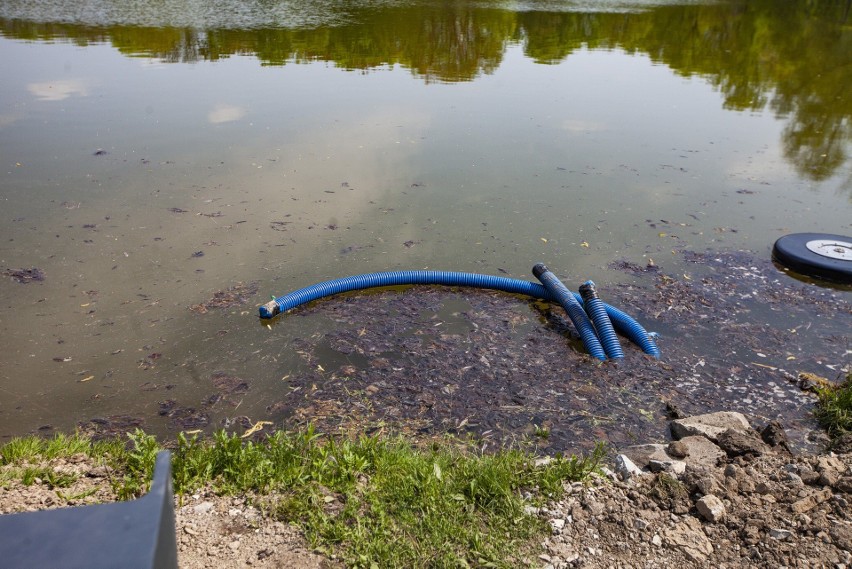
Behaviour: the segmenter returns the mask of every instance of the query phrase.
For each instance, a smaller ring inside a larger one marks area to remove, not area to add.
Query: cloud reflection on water
[[[245,116],[246,112],[244,108],[238,106],[226,104],[218,104],[209,112],[207,117],[209,122],[212,124],[217,124],[236,121]]]
[[[35,83],[31,83],[27,85],[28,91],[41,101],[59,101],[64,100],[74,95],[81,96],[88,96],[88,88],[82,80],[75,79],[65,80],[50,81]]]

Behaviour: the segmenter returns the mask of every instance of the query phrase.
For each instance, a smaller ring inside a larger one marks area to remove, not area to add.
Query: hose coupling
[[[261,318],[268,319],[272,318],[281,312],[279,304],[274,300],[273,300],[259,307],[259,313]]]
[[[579,292],[584,301],[588,301],[594,299],[598,299],[599,297],[597,293],[595,284],[592,280],[588,280],[579,287]]]

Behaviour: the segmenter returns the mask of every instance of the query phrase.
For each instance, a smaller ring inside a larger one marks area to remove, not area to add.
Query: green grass
[[[832,437],[837,437],[845,433],[852,432],[852,373],[849,373],[843,383],[836,387],[825,388],[818,390],[818,402],[815,412],[817,419]]]
[[[52,489],[71,487],[78,478],[77,475],[56,470],[50,466],[49,462],[59,459],[66,459],[79,454],[84,454],[100,462],[111,462],[122,461],[125,454],[124,444],[120,441],[94,442],[85,437],[60,433],[49,439],[34,437],[15,438],[0,447],[0,466],[11,466],[0,471],[0,484],[4,485],[16,480],[26,485],[34,484],[37,480]]]
[[[208,440],[180,435],[171,450],[174,488],[178,496],[208,485],[221,494],[258,493],[269,515],[301,527],[312,547],[343,559],[349,567],[516,567],[527,565],[524,554],[549,531],[542,519],[525,513],[525,494],[538,504],[561,495],[563,482],[583,480],[596,470],[607,449],[601,444],[587,457],[560,457],[538,466],[534,455],[514,448],[485,455],[456,440],[433,443],[424,449],[398,437],[333,438],[321,436],[309,428],[300,432],[277,432],[258,443],[220,432]],[[106,462],[114,472],[110,482],[120,499],[142,495],[150,481],[155,457],[160,447],[154,438],[139,430],[126,442],[94,443],[82,437],[66,437],[49,440],[17,439],[0,447],[0,464],[34,464],[43,459],[83,452]],[[71,483],[56,476],[49,483],[59,488]],[[41,469],[38,477],[45,481],[50,474]],[[32,481],[36,472],[21,475]]]

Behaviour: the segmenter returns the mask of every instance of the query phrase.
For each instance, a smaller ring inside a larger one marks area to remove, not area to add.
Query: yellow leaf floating
[[[79,381],[82,382],[86,382],[91,380],[94,379],[95,376],[94,375],[90,375],[90,376],[84,378]]]
[[[258,421],[240,437],[242,438],[246,438],[259,431],[262,430],[264,425],[271,425],[274,423],[267,421]]]
[[[542,238],[539,239],[544,243],[547,243],[548,241],[547,239],[542,237]]]
[[[589,248],[590,246],[588,242],[584,241],[580,243],[581,248],[582,247]]]

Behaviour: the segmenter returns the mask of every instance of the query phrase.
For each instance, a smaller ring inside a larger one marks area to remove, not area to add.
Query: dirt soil
[[[625,481],[613,472],[588,484],[568,484],[564,498],[539,509],[529,507],[529,513],[543,517],[553,530],[530,557],[531,566],[552,569],[572,567],[604,568],[615,567],[852,567],[852,454],[792,455],[780,446],[720,460],[718,465],[707,469],[691,464],[679,478],[665,472],[641,474]],[[175,499],[179,565],[186,569],[234,567],[292,568],[330,568],[343,566],[338,559],[313,552],[296,527],[265,514],[262,506],[275,496],[221,497],[205,491]],[[113,501],[108,482],[109,471],[82,455],[69,460],[59,460],[50,465],[59,470],[82,475],[70,488],[51,488],[41,480],[27,487],[15,482],[0,490],[0,514]],[[707,510],[708,494],[718,499],[715,510]],[[94,492],[82,499],[67,498]]]

